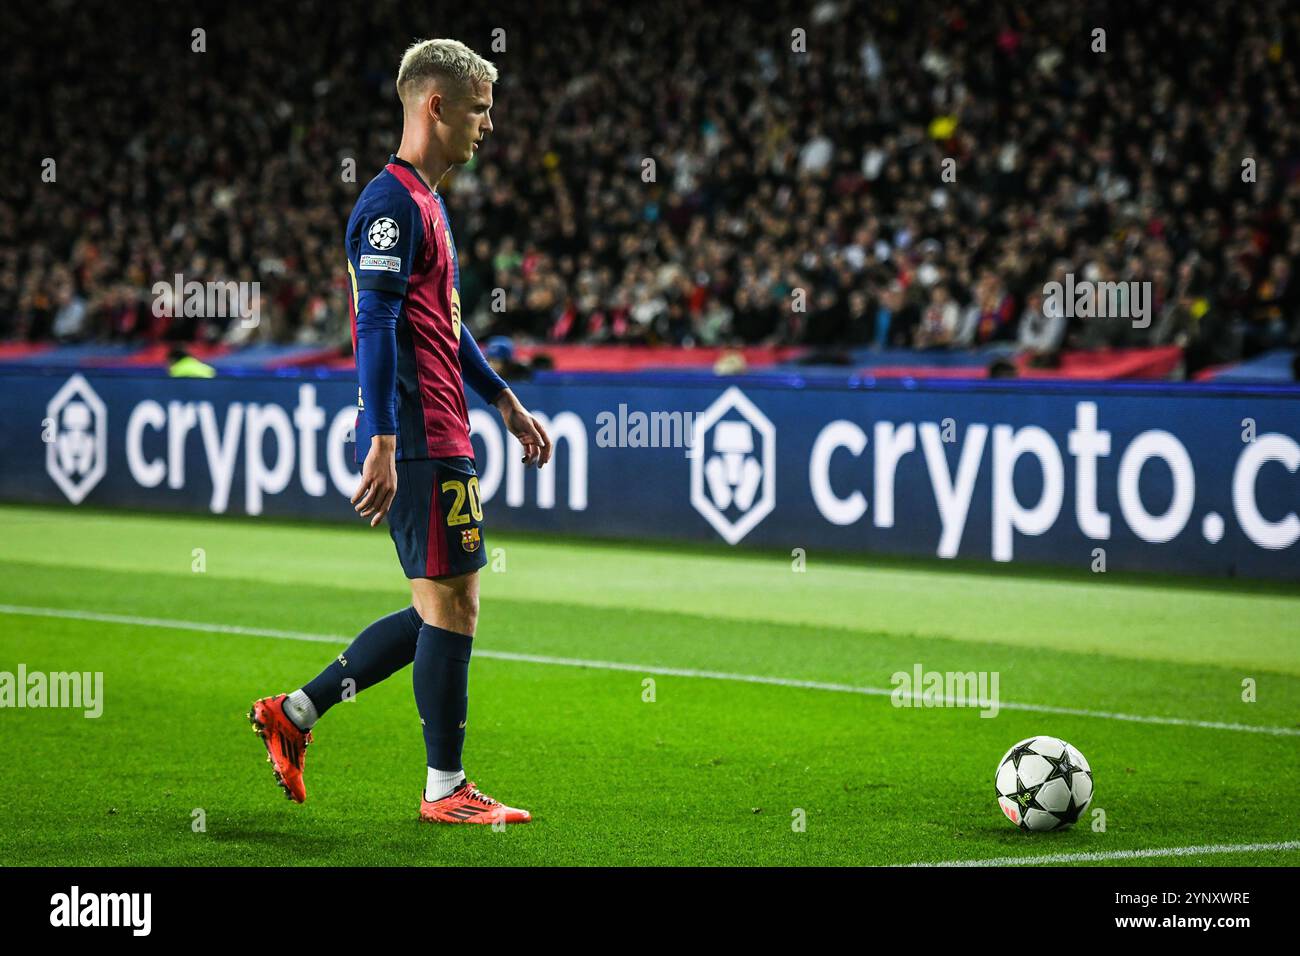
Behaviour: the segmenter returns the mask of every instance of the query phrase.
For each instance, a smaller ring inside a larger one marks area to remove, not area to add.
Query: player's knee
[[[477,581],[470,579],[463,579],[450,584],[436,584],[430,581],[425,585],[413,586],[413,603],[422,620],[432,625],[459,633],[473,635],[477,622],[479,603]]]
[[[449,615],[457,624],[456,630],[460,633],[473,635],[476,626],[479,609],[479,598],[477,591],[463,590],[454,592],[449,604]]]

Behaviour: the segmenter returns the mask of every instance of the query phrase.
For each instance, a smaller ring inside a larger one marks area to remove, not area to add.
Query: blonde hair
[[[430,80],[449,80],[464,94],[468,95],[478,82],[496,83],[499,74],[494,64],[480,56],[462,42],[444,38],[418,41],[405,50],[399,69],[396,84],[399,96],[405,102],[407,96],[421,90]]]

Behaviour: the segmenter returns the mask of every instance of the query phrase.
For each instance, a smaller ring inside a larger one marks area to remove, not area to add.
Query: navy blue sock
[[[415,609],[411,606],[375,621],[359,634],[343,653],[303,688],[321,717],[331,707],[343,699],[345,691],[351,696],[381,681],[408,664],[415,658],[417,642],[422,621]]]
[[[468,675],[473,637],[426,624],[420,628],[413,668],[413,680],[416,702],[421,719],[426,746],[428,767],[449,772],[460,769],[467,714]]]

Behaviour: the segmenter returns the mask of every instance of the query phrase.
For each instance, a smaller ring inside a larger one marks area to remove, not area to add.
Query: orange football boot
[[[477,790],[475,783],[467,780],[451,794],[437,801],[428,801],[422,791],[420,818],[425,821],[458,824],[528,823],[531,819],[529,811],[506,806]]]
[[[306,747],[314,741],[311,733],[300,730],[284,712],[283,706],[288,694],[256,700],[248,715],[254,731],[263,739],[276,780],[289,799],[302,804],[306,796],[303,775]]]

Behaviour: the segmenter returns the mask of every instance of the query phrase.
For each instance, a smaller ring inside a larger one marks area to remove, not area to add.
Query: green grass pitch
[[[1300,789],[1300,595],[1278,587],[1108,575],[1028,573],[1003,567],[809,557],[799,574],[787,554],[581,542],[487,533],[488,549],[503,548],[505,570],[483,572],[483,601],[471,680],[466,769],[485,791],[534,812],[532,824],[506,828],[433,826],[416,819],[425,758],[408,669],[331,711],[317,727],[307,761],[307,804],[284,800],[245,715],[253,698],[302,686],[370,620],[407,604],[407,589],[384,529],[3,506],[0,528],[0,671],[103,671],[105,704],[98,720],[67,709],[0,709],[4,772],[0,777],[0,865],[409,865],[657,864],[862,865],[1060,857],[1066,863],[1300,865],[1295,795]],[[1104,831],[1088,817],[1064,833],[1022,834],[999,814],[991,784],[996,761],[1014,741],[1042,732],[1070,740],[1091,760]],[[970,708],[896,708],[879,690],[919,662],[928,671],[998,671],[1002,711],[991,719]],[[1167,850],[1205,846],[1254,848],[1168,857]],[[1255,681],[1257,701],[1242,702],[1244,679]],[[157,620],[210,625],[207,629],[157,625]],[[96,621],[95,614],[156,621]]]

